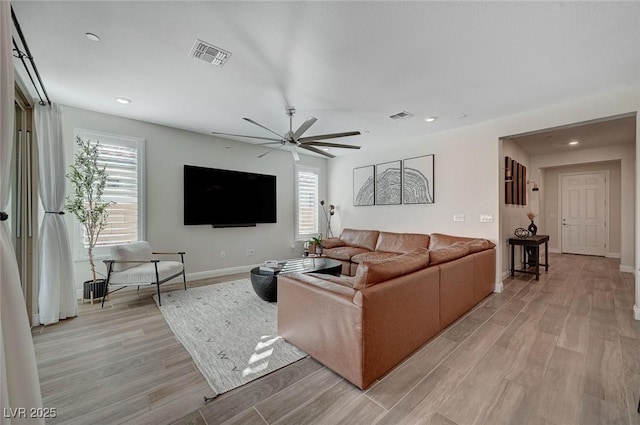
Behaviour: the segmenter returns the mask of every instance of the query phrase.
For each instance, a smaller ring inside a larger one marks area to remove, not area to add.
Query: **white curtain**
[[[42,407],[41,395],[34,348],[30,330],[26,307],[22,292],[16,259],[7,228],[8,221],[0,221],[0,391],[0,421],[2,425],[44,423],[44,420],[31,418],[10,418],[11,414],[3,414],[11,408],[38,408]],[[14,114],[14,75],[12,49],[12,25],[10,3],[4,0],[0,0],[0,211],[6,212],[9,201],[9,177],[13,143],[12,139]]]
[[[66,224],[62,214],[65,200],[65,173],[64,150],[61,122],[61,108],[54,104],[35,107],[35,128],[39,157],[39,185],[40,197],[45,213],[40,232],[39,268],[40,272],[39,285],[39,313],[40,323],[45,325],[55,323],[62,319],[77,316],[78,308],[74,284],[71,252]]]

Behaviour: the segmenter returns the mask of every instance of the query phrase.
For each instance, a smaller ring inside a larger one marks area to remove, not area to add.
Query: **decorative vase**
[[[535,224],[533,220],[531,220],[531,222],[529,226],[528,225],[528,229],[531,235],[536,235],[537,231],[537,225]]]

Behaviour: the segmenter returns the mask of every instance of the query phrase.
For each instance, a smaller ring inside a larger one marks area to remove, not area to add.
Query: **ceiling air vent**
[[[390,116],[388,117],[394,120],[400,120],[409,118],[414,116],[414,115],[406,111],[401,111],[403,112],[400,112]]]
[[[190,53],[193,58],[199,59],[219,67],[223,66],[231,55],[231,53],[204,41],[197,39]]]

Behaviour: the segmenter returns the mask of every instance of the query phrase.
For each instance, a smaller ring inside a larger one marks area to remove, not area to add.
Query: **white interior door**
[[[605,231],[606,203],[605,192],[606,176],[604,172],[561,176],[562,222],[562,252],[566,253],[601,256],[605,256]]]

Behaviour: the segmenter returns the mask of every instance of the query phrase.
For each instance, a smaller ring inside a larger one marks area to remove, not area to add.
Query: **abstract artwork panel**
[[[354,206],[367,206],[374,205],[375,189],[375,182],[374,165],[369,166],[354,168],[353,173],[353,202]]]
[[[389,162],[376,165],[375,172],[375,205],[396,205],[401,204],[401,180],[401,161],[397,161]]]
[[[505,204],[522,205],[527,205],[527,190],[526,183],[527,179],[526,174],[526,166],[521,164],[507,156],[505,158]],[[511,176],[511,181],[507,181],[509,176]]]
[[[434,204],[434,155],[420,156],[422,157],[411,158],[403,160],[402,187],[402,200],[404,204]]]

